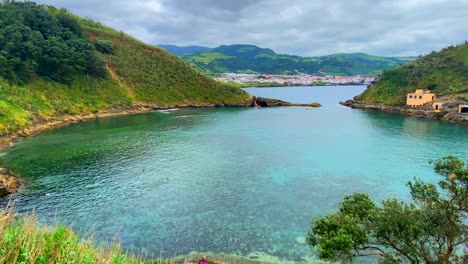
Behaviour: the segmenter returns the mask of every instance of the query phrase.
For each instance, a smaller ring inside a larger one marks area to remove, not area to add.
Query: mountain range
[[[376,76],[380,74],[385,70],[391,69],[402,65],[415,59],[415,57],[388,57],[376,56],[363,53],[339,53],[330,55],[313,57],[304,57],[292,55],[279,54],[268,48],[263,48],[253,45],[238,44],[234,45],[223,45],[213,48],[198,46],[191,46],[183,47],[172,45],[160,45],[158,46],[178,56],[188,63],[195,69],[200,72],[209,74],[230,73],[252,73],[275,74],[287,74],[302,73],[314,75],[336,75],[351,76],[355,75]]]

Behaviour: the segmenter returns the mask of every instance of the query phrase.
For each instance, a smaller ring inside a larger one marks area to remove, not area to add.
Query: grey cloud
[[[313,56],[342,52],[363,52],[372,54],[392,56],[401,55],[417,55],[440,49],[448,45],[460,43],[468,38],[468,0],[335,0],[331,1],[321,0],[265,0],[261,1],[239,0],[142,0],[130,1],[116,0],[111,2],[86,0],[77,1],[65,0],[39,0],[39,2],[65,7],[81,16],[89,17],[128,33],[149,43],[156,44],[197,45],[215,46],[225,44],[247,43],[269,48],[281,53]]]

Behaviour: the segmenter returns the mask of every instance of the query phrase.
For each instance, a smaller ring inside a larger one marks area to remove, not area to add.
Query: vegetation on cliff
[[[357,100],[372,103],[383,103],[387,105],[404,105],[406,101],[406,94],[415,91],[415,89],[428,89],[434,92],[439,96],[444,96],[449,95],[455,97],[459,97],[468,98],[468,42],[460,45],[448,47],[438,52],[434,52],[417,60],[397,68],[390,70],[384,72],[377,82],[356,98]]]
[[[164,45],[162,47],[173,53],[178,55],[195,69],[201,72],[208,73],[224,73],[228,72],[241,73],[289,74],[299,72],[309,74],[321,75],[325,74],[334,75],[363,75],[374,76],[381,73],[384,70],[393,68],[408,62],[413,58],[382,57],[359,53],[349,54],[335,54],[326,56],[312,57],[303,57],[276,53],[272,50],[250,45],[223,45],[213,49],[199,47],[195,48]]]
[[[198,73],[183,61],[159,48],[145,44],[125,34],[106,27],[88,19],[82,19],[64,10],[31,2],[5,2],[0,5],[0,135],[18,130],[35,123],[41,123],[65,114],[84,114],[95,113],[103,109],[118,107],[128,107],[134,104],[146,104],[156,107],[168,107],[176,105],[192,105],[196,106],[215,105],[245,105],[250,103],[250,96],[237,87],[219,83]]]
[[[321,258],[335,260],[351,260],[357,257],[370,256],[377,256],[382,263],[467,263],[468,255],[461,256],[468,242],[468,227],[467,223],[468,201],[468,164],[453,156],[449,156],[433,162],[435,172],[441,176],[438,186],[417,179],[413,182],[408,183],[414,203],[405,203],[395,199],[384,200],[382,207],[378,207],[366,194],[358,193],[345,197],[341,204],[338,212],[315,219],[308,237],[309,243],[316,248]]]

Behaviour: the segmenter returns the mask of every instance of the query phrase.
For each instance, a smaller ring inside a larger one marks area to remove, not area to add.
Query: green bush
[[[15,2],[7,3],[0,3],[0,76],[14,83],[27,83],[39,76],[60,82],[68,82],[79,76],[104,77],[102,69],[103,65],[94,51],[95,47],[83,37],[80,26],[75,18],[64,10],[58,10],[54,7],[43,5],[38,5],[32,2]]]
[[[409,204],[393,199],[384,200],[380,208],[366,194],[358,193],[346,197],[340,205],[338,212],[315,219],[308,237],[309,244],[316,248],[321,258],[335,260],[352,260],[358,257],[373,256],[380,259],[380,263],[465,263],[468,255],[465,249],[468,242],[468,227],[467,223],[468,201],[468,165],[457,157],[449,156],[433,162],[435,172],[440,175],[440,181],[436,184],[424,182],[418,179],[407,184],[414,202]]]
[[[112,41],[106,40],[97,40],[95,46],[97,50],[101,52],[106,54],[110,54],[113,53],[114,46]]]

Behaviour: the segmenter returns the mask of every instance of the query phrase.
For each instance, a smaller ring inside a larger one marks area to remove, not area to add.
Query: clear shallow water
[[[407,199],[409,195],[404,183],[416,176],[431,181],[436,179],[427,161],[450,154],[468,159],[468,127],[429,120],[425,120],[391,114],[354,110],[340,106],[337,102],[351,98],[363,90],[362,85],[336,87],[253,88],[247,90],[254,95],[305,103],[319,101],[324,107],[308,111],[301,107],[249,109],[185,109],[167,113],[160,112],[98,120],[74,125],[27,139],[0,154],[0,165],[12,168],[25,177],[25,188],[17,197],[17,207],[20,212],[35,210],[43,221],[70,224],[77,230],[85,234],[94,231],[94,238],[110,241],[118,236],[125,247],[131,250],[148,252],[148,256],[162,254],[167,257],[195,251],[212,251],[246,255],[257,250],[281,258],[298,260],[313,253],[310,248],[297,242],[296,238],[306,236],[312,217],[335,211],[342,197],[353,192],[367,192],[377,201],[391,197]],[[165,177],[171,178],[169,183],[162,182]]]

